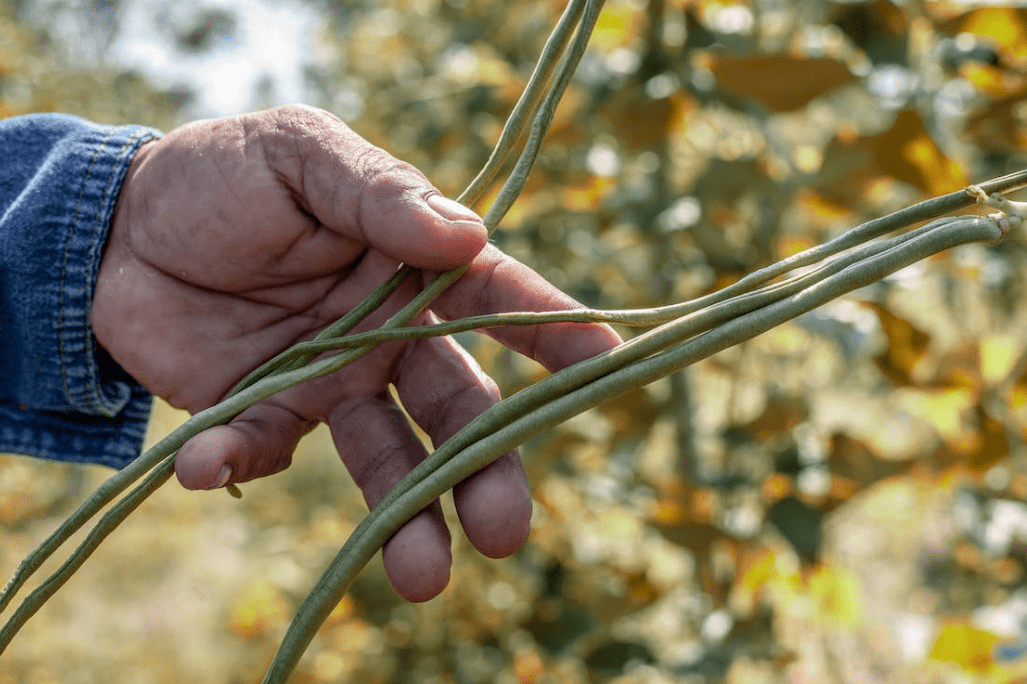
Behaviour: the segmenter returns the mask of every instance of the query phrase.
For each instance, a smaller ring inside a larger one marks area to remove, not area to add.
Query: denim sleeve
[[[67,115],[39,114],[0,120],[0,297],[0,451],[58,460],[97,463],[121,468],[139,455],[151,407],[151,396],[109,357],[92,334],[90,314],[99,266],[118,195],[131,159],[142,143],[160,136],[159,132],[138,126],[101,126]]]

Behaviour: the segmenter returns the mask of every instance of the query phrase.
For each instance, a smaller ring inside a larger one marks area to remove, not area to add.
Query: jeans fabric
[[[120,469],[139,455],[151,407],[150,394],[130,377],[99,346],[90,326],[90,311],[102,254],[118,197],[129,164],[140,145],[161,135],[158,131],[138,126],[104,126],[66,115],[37,114],[0,120],[0,149],[5,157],[0,164],[0,451],[66,461],[100,463]]]

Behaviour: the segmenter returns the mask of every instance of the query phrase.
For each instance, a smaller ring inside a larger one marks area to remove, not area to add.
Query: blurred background
[[[535,499],[532,539],[523,551],[503,561],[483,560],[455,533],[453,581],[442,597],[415,607],[395,598],[376,560],[361,576],[314,642],[293,681],[382,683],[719,682],[744,683],[1027,682],[1027,374],[1023,234],[999,244],[964,247],[909,269],[754,340],[569,421],[522,448]],[[1027,165],[1027,11],[988,3],[857,1],[610,0],[529,185],[495,241],[590,306],[642,307],[688,300],[877,215]],[[333,111],[374,142],[421,168],[444,192],[455,196],[482,165],[564,3],[553,0],[296,0],[0,0],[0,116],[59,110],[110,123],[141,123],[167,130],[186,121],[301,101]],[[146,502],[26,628],[0,662],[0,683],[246,683],[259,681],[295,608],[365,511],[324,433],[316,431],[286,473],[244,486],[243,500],[168,485]],[[7,575],[110,471],[0,455],[0,574]],[[509,395],[544,372],[485,339],[460,337]],[[151,423],[151,442],[186,416],[159,404]]]

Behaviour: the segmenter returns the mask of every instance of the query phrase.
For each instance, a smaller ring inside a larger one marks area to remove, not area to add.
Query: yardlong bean
[[[169,479],[174,470],[174,454],[167,457],[150,472],[121,502],[119,506],[113,507],[106,512],[71,556],[44,582],[28,595],[16,611],[0,630],[0,643],[6,645],[24,624],[74,573],[111,532],[151,494]]]
[[[435,451],[436,455],[451,443],[466,444],[453,455],[423,472],[413,471],[382,501],[351,535],[299,609],[263,681],[267,684],[283,684],[322,623],[342,598],[351,580],[399,527],[444,492],[511,449],[535,435],[609,399],[649,383],[729,347],[753,337],[855,289],[878,280],[917,261],[960,244],[1001,239],[1003,233],[993,218],[972,216],[953,221],[942,221],[909,240],[904,240],[839,269],[812,286],[744,314],[645,359],[629,363],[510,420],[495,416],[505,410],[501,401],[473,421],[503,425],[482,438],[460,440],[460,432]],[[577,365],[554,374],[551,378],[575,373]]]
[[[33,573],[79,529],[120,494],[164,459],[174,454],[187,439],[212,426],[226,423],[253,403],[303,381],[330,373],[356,360],[374,348],[366,345],[329,358],[312,361],[309,355],[293,355],[286,361],[263,366],[246,377],[223,402],[196,414],[138,458],[106,481],[20,564],[12,577],[0,592],[0,612],[4,609]],[[510,155],[509,141],[520,137],[529,118],[534,117],[528,143],[501,194],[506,198],[485,220],[493,220],[491,230],[508,208],[524,184],[559,99],[555,92],[562,93],[585,49],[590,31],[582,31],[582,18],[587,9],[593,25],[603,0],[572,0],[547,44],[524,95],[515,109],[518,116],[505,127],[505,148],[490,159],[492,168],[500,167]],[[319,335],[321,339],[347,333],[389,296],[409,273],[407,266],[401,266],[393,276],[352,311]],[[440,276],[421,294],[387,321],[383,327],[397,327],[407,324],[440,292],[457,279],[466,269],[456,269]],[[18,630],[3,630],[0,640],[0,654]],[[544,102],[539,95],[557,70],[556,82],[548,89]],[[574,47],[568,52],[568,37],[574,33]],[[552,110],[540,117],[537,109],[547,106]],[[473,181],[469,189],[477,193],[482,186]],[[127,499],[114,504],[115,509],[126,504]],[[305,366],[298,364],[299,360],[310,362]]]
[[[29,594],[0,631],[0,653],[37,609],[66,581],[118,524],[171,475],[176,450],[195,433],[228,421],[252,404],[303,381],[330,373],[363,356],[383,342],[507,325],[534,325],[561,321],[598,322],[655,327],[615,349],[554,374],[490,408],[438,448],[416,468],[358,526],[298,612],[264,681],[285,682],[323,619],[342,596],[353,576],[401,524],[447,489],[525,439],[615,395],[654,380],[932,254],[966,242],[1000,239],[1005,227],[991,217],[944,218],[893,238],[881,239],[886,234],[966,207],[976,200],[1001,209],[1005,205],[988,195],[1027,186],[1027,169],[928,201],[865,223],[821,245],[757,271],[719,291],[685,303],[642,310],[501,313],[421,326],[409,325],[434,299],[466,271],[465,267],[442,274],[376,331],[348,334],[395,291],[412,270],[404,265],[355,309],[310,340],[290,348],[242,379],[227,400],[194,416],[103,485],[21,564],[0,594],[0,612],[36,570],[94,516],[111,506],[62,566]],[[571,0],[543,48],[542,54],[485,167],[457,200],[476,206],[524,139],[520,155],[484,217],[491,234],[522,191],[563,93],[585,51],[593,27],[603,4],[602,0]]]

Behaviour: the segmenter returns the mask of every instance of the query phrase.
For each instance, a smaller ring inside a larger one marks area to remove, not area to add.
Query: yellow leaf
[[[966,130],[976,145],[986,150],[1007,150],[1011,148],[1021,148],[1027,146],[1027,132],[1023,120],[1023,111],[1024,100],[1027,95],[1027,77],[1020,75],[1011,76],[1009,70],[1004,73],[1003,88],[1007,83],[1011,91],[1003,97],[997,97],[992,105],[973,115],[968,122]],[[1025,82],[1016,87],[1019,81]]]
[[[639,11],[630,3],[608,3],[599,16],[590,41],[590,45],[606,52],[626,46],[632,41],[637,32],[636,25],[639,20]]]
[[[668,526],[681,524],[689,520],[689,509],[680,502],[669,499],[661,499],[655,503],[650,518],[655,524]]]
[[[768,550],[756,558],[745,570],[737,584],[737,589],[745,602],[751,602],[765,589],[775,595],[774,602],[785,600],[802,590],[802,579],[797,565],[787,556],[781,556],[776,552]]]
[[[1010,446],[1005,424],[990,415],[977,405],[975,412],[977,427],[968,443],[968,449],[964,452],[966,466],[976,473],[983,473],[1010,455]]]
[[[719,86],[732,93],[758,101],[771,112],[788,112],[804,107],[813,99],[857,80],[844,62],[827,58],[806,58],[787,55],[764,55],[739,57],[717,54],[707,56],[707,65],[716,78]]]
[[[874,154],[878,167],[885,173],[892,177],[910,184],[930,195],[939,195],[959,189],[968,183],[966,176],[958,165],[944,154],[930,136],[919,114],[910,109],[899,113],[893,126],[889,131],[873,139]]]
[[[750,598],[758,594],[760,590],[778,575],[777,558],[773,552],[767,551],[747,568],[740,582],[740,586]]]
[[[1010,7],[987,7],[968,12],[959,25],[959,31],[993,38],[1005,54],[1021,59],[1027,58],[1027,11]]]
[[[979,91],[988,95],[995,99],[999,99],[1013,95],[1022,90],[1024,86],[1024,80],[1023,76],[992,65],[971,62],[961,66],[959,73]]]
[[[532,684],[540,679],[545,671],[545,663],[540,654],[534,649],[523,649],[515,655],[513,661],[513,667],[516,680],[520,684]]]
[[[933,375],[933,384],[939,387],[971,389],[976,391],[980,390],[984,382],[981,375],[982,361],[980,346],[975,344],[966,344],[946,354],[938,360],[936,369]]]
[[[1005,380],[1006,375],[1010,373],[1021,351],[1020,346],[1016,338],[1009,335],[995,335],[984,338],[980,344],[980,353],[981,375],[986,384],[997,384]]]
[[[851,627],[857,625],[862,618],[863,613],[862,596],[858,581],[851,571],[839,567],[821,566],[808,579],[808,591],[818,607],[820,616],[835,624]]]
[[[562,208],[571,211],[591,212],[596,210],[601,200],[615,186],[615,179],[601,176],[593,176],[576,185],[566,187],[561,191],[560,202]]]
[[[932,660],[955,663],[966,670],[985,671],[992,666],[992,651],[1000,637],[965,623],[956,622],[945,625],[940,632],[928,657]]]
[[[1027,387],[1017,384],[1013,389],[1010,394],[1009,402],[1012,409],[1017,412],[1024,412],[1027,408]]]
[[[769,502],[775,502],[793,493],[792,481],[790,477],[780,473],[775,473],[764,480],[761,489],[761,494],[764,501]]]
[[[934,391],[918,391],[899,394],[898,403],[907,413],[917,416],[934,427],[943,441],[950,447],[961,447],[965,449],[969,446],[966,442],[970,438],[965,423],[965,416],[976,404],[976,394],[972,389],[962,388],[953,388]]]
[[[325,623],[329,625],[342,623],[350,619],[356,613],[356,604],[354,600],[350,595],[345,595],[326,618]]]
[[[865,303],[877,314],[888,341],[887,351],[875,359],[880,369],[897,385],[910,385],[915,384],[913,377],[915,369],[928,350],[930,339],[929,335],[921,331],[904,319],[892,313],[884,307],[875,303]]]
[[[792,256],[808,249],[816,245],[816,243],[810,236],[794,235],[788,235],[780,239],[778,243],[778,253],[783,259]]]
[[[601,113],[613,126],[618,132],[619,143],[626,150],[635,150],[664,144],[670,135],[681,135],[687,133],[686,117],[695,106],[695,102],[688,96],[680,92],[675,92],[666,97],[653,98],[643,92],[640,87],[624,88],[613,94],[602,106]]]
[[[233,603],[230,611],[229,622],[231,629],[244,638],[252,638],[284,622],[288,613],[288,605],[281,593],[273,584],[263,578],[255,581],[245,588]]]
[[[796,200],[798,205],[813,218],[823,225],[835,222],[847,217],[852,213],[850,208],[822,194],[809,190],[800,190]],[[807,238],[812,243],[812,238]]]

